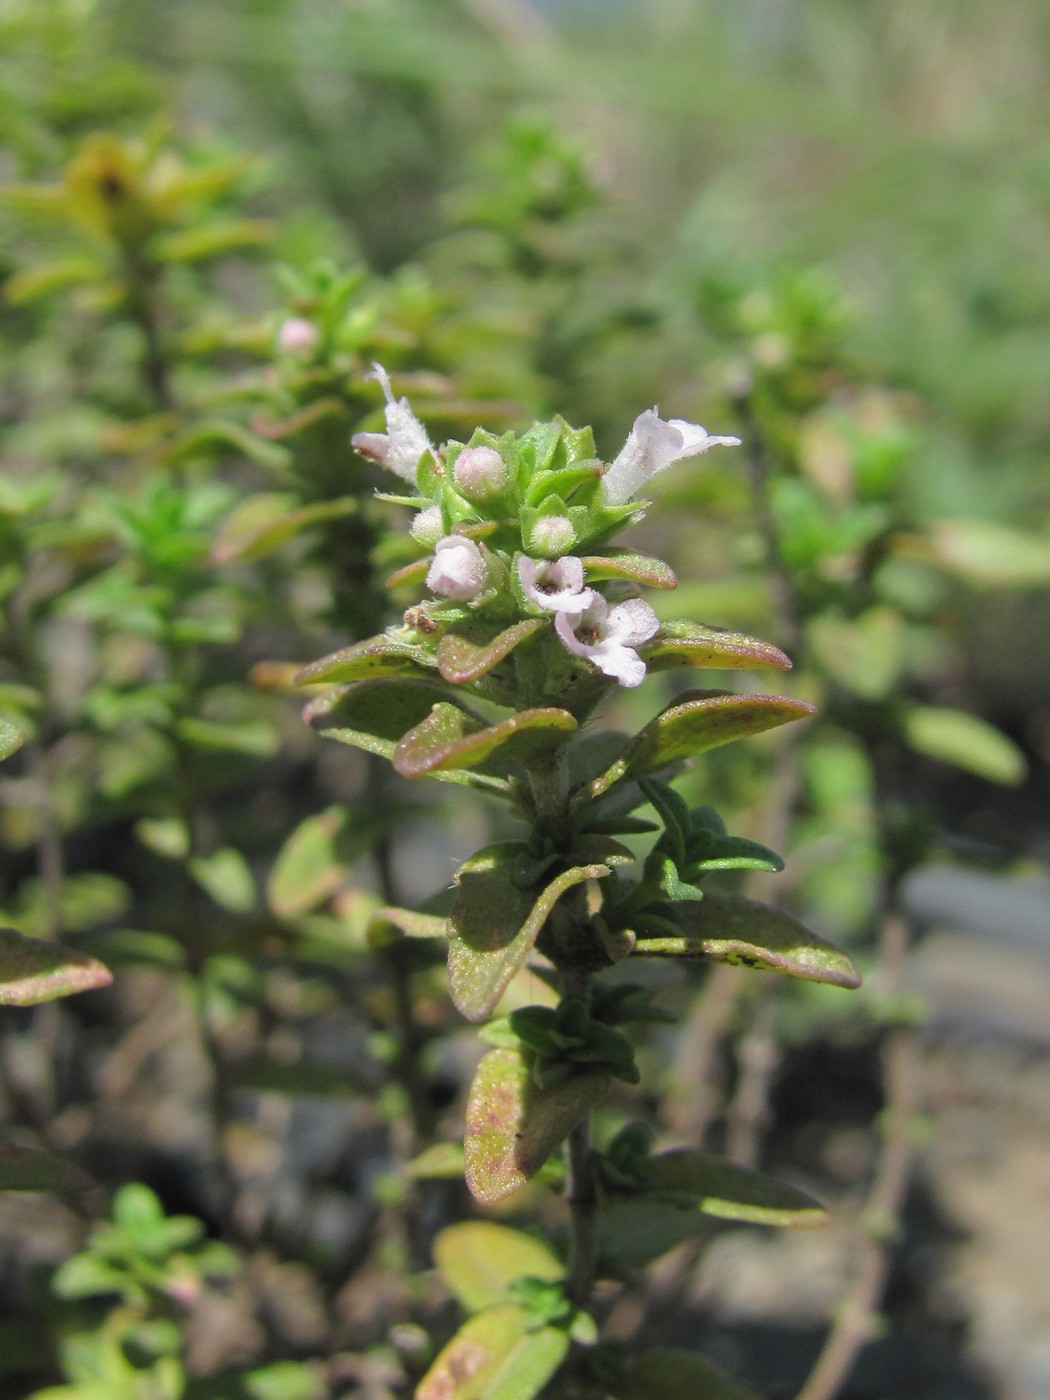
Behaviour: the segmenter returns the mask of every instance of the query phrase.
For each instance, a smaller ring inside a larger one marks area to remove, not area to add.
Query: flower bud
[[[316,326],[310,321],[302,317],[290,317],[283,322],[279,328],[277,336],[278,347],[283,351],[302,359],[309,358],[316,350],[320,341],[320,334]]]
[[[566,555],[576,542],[576,533],[568,518],[560,515],[541,516],[533,525],[528,535],[527,548],[530,555],[553,559]]]
[[[440,508],[436,506],[431,506],[419,512],[414,518],[410,526],[410,533],[413,539],[423,545],[433,548],[444,535],[445,531]]]
[[[509,472],[503,459],[495,449],[486,446],[466,447],[456,459],[453,472],[457,487],[466,498],[472,501],[479,502],[497,495],[509,485]]]
[[[484,589],[487,579],[487,567],[484,557],[476,543],[461,536],[452,535],[438,540],[426,581],[427,587],[436,594],[461,602],[471,601]]]

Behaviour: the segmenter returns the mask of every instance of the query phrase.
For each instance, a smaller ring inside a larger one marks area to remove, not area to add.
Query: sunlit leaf
[[[468,683],[487,673],[524,641],[549,624],[543,619],[527,619],[484,641],[457,633],[450,633],[442,638],[437,651],[438,669],[445,680],[458,685]]]
[[[654,637],[638,649],[649,671],[658,671],[685,667],[715,669],[790,669],[791,661],[779,648],[750,636],[683,621],[665,622]]]
[[[622,551],[611,550],[604,556],[583,556],[582,561],[587,582],[609,579],[621,579],[644,586],[666,589],[677,588],[677,579],[672,569],[663,560],[634,551],[626,550]]]
[[[353,682],[382,677],[424,677],[436,667],[436,660],[430,649],[417,643],[382,635],[350,646],[300,668],[296,683],[304,685]]]
[[[730,694],[698,691],[688,693],[649,722],[625,747],[621,755],[606,771],[583,789],[577,801],[582,803],[609,791],[615,786],[644,777],[718,746],[751,736],[813,714],[815,708],[806,702],[782,696]]]
[[[509,1304],[482,1311],[468,1320],[441,1352],[415,1391],[415,1400],[534,1400],[557,1370],[569,1349],[568,1333],[550,1326],[529,1330],[532,1319],[524,1308]]]
[[[860,975],[847,955],[784,912],[735,895],[707,893],[701,902],[676,906],[676,919],[686,931],[680,936],[639,936],[635,945],[635,954],[662,957],[698,957],[773,972],[852,989],[860,985]]]
[[[501,768],[511,759],[526,763],[531,756],[561,744],[577,727],[576,721],[568,711],[552,707],[522,710],[491,726],[485,726],[474,720],[458,706],[446,702],[435,705],[429,716],[401,739],[394,750],[392,759],[395,769],[405,778],[416,778],[445,770],[491,767],[491,761],[498,752]]]
[[[519,842],[493,844],[476,853],[461,868],[456,877],[456,891],[449,921],[449,981],[452,998],[457,1008],[468,1020],[481,1021],[491,1013],[514,974],[525,962],[555,904],[570,889],[586,880],[602,878],[610,872],[606,864],[573,867],[555,877],[537,897],[534,889],[522,888],[515,877],[528,850]]]
[[[24,744],[26,736],[21,730],[4,718],[0,717],[0,762],[13,754]]]
[[[10,928],[0,928],[0,1005],[30,1005],[107,986],[113,980],[110,971],[94,958],[56,943],[28,937]]]
[[[612,1080],[601,1074],[580,1075],[539,1091],[530,1074],[530,1058],[520,1051],[503,1047],[488,1052],[478,1065],[468,1099],[464,1148],[466,1183],[477,1201],[490,1205],[521,1189],[589,1111],[606,1097]]]
[[[904,735],[911,747],[931,757],[948,763],[996,783],[1013,786],[1025,781],[1027,766],[1023,752],[1001,731],[976,715],[947,708],[927,706],[913,706],[904,715]]]
[[[520,1231],[490,1221],[465,1221],[450,1226],[439,1232],[433,1243],[434,1261],[446,1284],[464,1309],[471,1313],[508,1301],[507,1290],[516,1279],[527,1277],[553,1281],[564,1277],[565,1268],[548,1244]]]

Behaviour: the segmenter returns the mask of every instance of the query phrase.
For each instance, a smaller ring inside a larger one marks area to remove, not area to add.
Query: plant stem
[[[589,1113],[572,1129],[567,1141],[565,1198],[570,1212],[570,1238],[567,1283],[568,1298],[578,1308],[586,1307],[592,1293],[597,1263],[597,1237],[596,1228],[597,1194],[593,1160],[591,1152],[590,1117]],[[572,998],[587,1002],[589,996],[589,972],[571,968],[563,973],[562,1003]]]
[[[888,1032],[883,1049],[883,1071],[886,1099],[882,1122],[882,1151],[863,1214],[864,1234],[858,1253],[853,1284],[841,1305],[835,1322],[816,1363],[795,1400],[832,1400],[838,1394],[862,1346],[876,1334],[875,1315],[889,1268],[891,1251],[908,1184],[914,1152],[913,1124],[918,1110],[918,1054],[915,1030],[907,1025],[897,1025]],[[903,963],[909,940],[905,920],[889,913],[884,919],[879,945],[889,995],[899,994]]]

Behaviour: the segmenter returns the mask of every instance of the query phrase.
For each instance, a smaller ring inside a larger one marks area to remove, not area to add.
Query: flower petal
[[[734,437],[712,437],[699,425],[680,419],[662,420],[655,408],[645,411],[637,417],[625,444],[602,478],[602,497],[607,506],[620,506],[629,502],[651,477],[679,460],[697,455],[716,445],[739,445],[739,439]]]

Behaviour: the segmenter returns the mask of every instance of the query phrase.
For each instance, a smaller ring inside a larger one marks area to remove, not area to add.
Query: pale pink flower
[[[652,637],[660,627],[657,616],[645,601],[633,598],[612,608],[601,595],[594,594],[590,603],[582,613],[575,615],[563,611],[556,615],[555,624],[558,634],[570,652],[589,661],[605,674],[627,688],[641,684],[646,672],[645,664],[634,649]]]
[[[370,377],[379,381],[386,399],[385,414],[387,433],[357,433],[352,438],[352,445],[361,455],[386,467],[415,487],[420,459],[427,452],[433,454],[434,450],[425,429],[412,412],[406,398],[394,399],[388,374],[382,366],[374,363]]]
[[[278,330],[277,342],[280,349],[298,358],[307,359],[317,348],[320,341],[319,329],[310,321],[303,317],[290,317],[283,321]]]
[[[645,411],[637,417],[625,444],[602,478],[602,497],[606,506],[620,506],[629,502],[651,477],[680,460],[698,455],[717,445],[733,446],[740,445],[740,439],[732,436],[710,436],[703,427],[683,420],[661,420],[655,408]]]
[[[508,486],[509,472],[503,459],[495,449],[483,445],[462,450],[455,462],[453,473],[457,485],[462,493],[471,501],[482,501],[498,494]]]
[[[484,557],[475,541],[452,534],[438,541],[426,581],[427,587],[438,595],[462,602],[472,601],[484,589],[487,579],[487,568]]]
[[[536,560],[524,555],[518,559],[518,574],[523,592],[529,601],[546,611],[576,615],[582,613],[595,599],[594,591],[584,587],[584,574],[582,560],[575,556],[566,556],[557,560]]]

